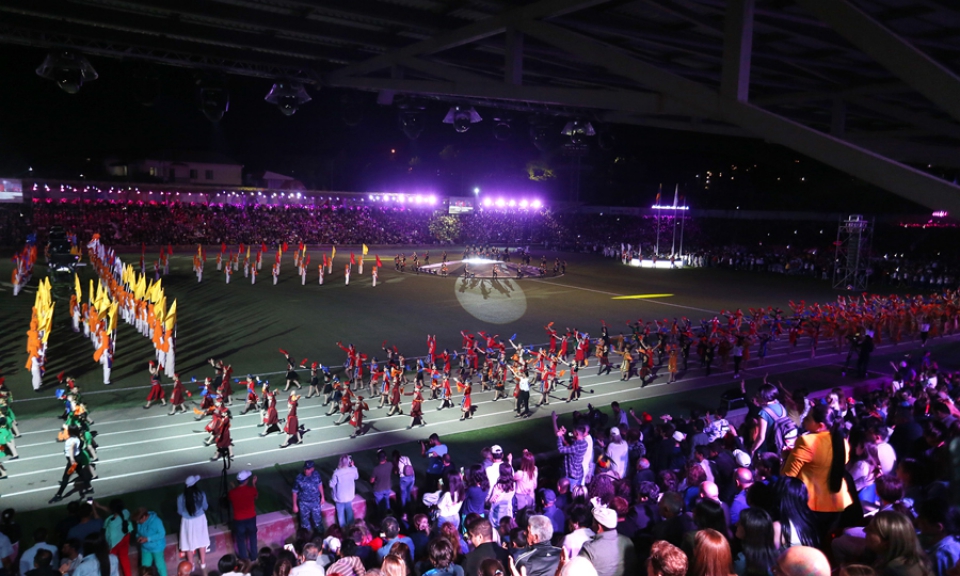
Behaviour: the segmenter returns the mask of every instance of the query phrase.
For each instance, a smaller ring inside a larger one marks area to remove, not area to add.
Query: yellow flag
[[[362,244],[362,255],[367,255],[369,250],[366,244]]]
[[[75,291],[77,298],[78,304],[82,299],[82,288],[77,274],[75,274]]]
[[[166,299],[164,295],[154,307],[154,312],[156,320],[163,325],[165,319],[166,311]]]
[[[43,331],[44,333],[42,340],[43,343],[46,343],[52,331],[52,320],[55,303],[51,303],[49,308],[38,320],[38,329]]]
[[[155,303],[159,301],[163,293],[163,290],[161,286],[162,282],[162,279],[158,279],[153,285],[149,298],[152,303]]]
[[[93,304],[95,301],[94,280],[90,278],[89,285],[89,289],[88,296],[89,304]]]
[[[249,245],[248,244],[246,251],[246,259],[249,260],[250,258],[251,253],[251,249]]]
[[[176,298],[171,305],[166,315],[165,320],[165,326],[166,330],[171,330],[175,327],[177,318],[176,317],[176,311],[177,303]]]
[[[146,290],[146,283],[145,276],[140,276],[138,280],[134,286],[134,296],[136,300],[143,300]]]
[[[335,258],[336,252],[336,246],[332,247],[331,260],[331,261]]]
[[[109,313],[108,332],[114,332],[117,328],[118,308],[119,304],[115,302],[109,308]]]

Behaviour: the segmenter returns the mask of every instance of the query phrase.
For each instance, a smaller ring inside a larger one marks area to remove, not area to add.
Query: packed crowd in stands
[[[262,205],[244,207],[181,203],[159,204],[146,203],[53,201],[0,209],[0,244],[19,246],[30,231],[38,231],[42,243],[45,231],[56,224],[86,240],[96,231],[115,246],[219,244],[299,242],[310,244],[442,244],[430,226],[438,216],[434,211],[377,206],[274,207]],[[651,218],[544,211],[512,212],[497,210],[459,214],[451,237],[443,237],[442,242],[529,246],[602,253],[613,258],[622,258],[621,244],[610,241],[619,238],[632,243],[629,256],[653,257],[656,230]],[[683,265],[810,276],[822,279],[832,279],[833,247],[805,248],[775,245],[747,247],[734,245],[714,246],[697,233],[696,222],[691,219],[685,232]],[[934,289],[957,284],[957,264],[940,258],[913,258],[895,255],[871,259],[869,272],[871,283],[899,288]],[[668,259],[673,240],[666,231],[659,257]]]
[[[292,486],[292,511],[300,528],[287,539],[292,545],[281,549],[259,548],[256,523],[257,477],[245,469],[236,475],[229,493],[235,549],[218,560],[216,572],[231,576],[413,576],[634,576],[805,576],[957,576],[960,572],[960,492],[956,464],[960,446],[960,375],[941,370],[929,352],[893,365],[895,373],[878,387],[853,398],[839,388],[818,399],[765,382],[749,396],[743,387],[725,394],[725,404],[715,411],[693,412],[685,418],[637,413],[613,403],[609,411],[593,408],[551,421],[557,452],[535,455],[520,445],[513,452],[493,443],[478,454],[452,453],[436,434],[421,443],[421,459],[378,451],[373,469],[360,471],[348,454],[327,478],[308,460]],[[139,545],[142,576],[165,576],[163,523],[151,509],[128,510],[116,499],[108,505],[72,502],[67,519],[25,538],[9,509],[0,516],[0,552],[7,575],[134,576],[127,550]],[[214,572],[203,554],[210,541],[205,513],[211,502],[191,475],[176,503],[180,515],[178,576]],[[365,518],[353,516],[359,483],[372,487]],[[320,507],[328,500],[336,507],[336,521],[324,526]]]

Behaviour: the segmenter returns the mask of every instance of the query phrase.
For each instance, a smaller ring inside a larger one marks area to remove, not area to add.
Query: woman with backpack
[[[134,530],[134,526],[130,518],[130,513],[125,507],[123,501],[119,499],[114,499],[109,502],[109,507],[103,505],[96,501],[93,502],[93,506],[108,514],[104,521],[103,528],[106,541],[110,553],[116,556],[119,561],[120,575],[125,576],[132,576],[129,552],[129,547],[131,534]]]
[[[752,455],[761,452],[772,452],[780,454],[794,447],[798,433],[795,422],[791,419],[788,411],[778,400],[779,392],[776,386],[765,382],[760,388],[756,397],[756,402],[759,409],[758,429],[756,438],[749,448]]]

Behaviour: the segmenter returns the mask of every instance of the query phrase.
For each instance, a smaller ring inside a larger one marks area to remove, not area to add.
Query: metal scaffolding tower
[[[868,282],[867,267],[868,269],[872,239],[872,224],[861,215],[856,214],[848,216],[847,220],[840,222],[837,236],[833,278],[833,287],[850,290],[865,290]]]

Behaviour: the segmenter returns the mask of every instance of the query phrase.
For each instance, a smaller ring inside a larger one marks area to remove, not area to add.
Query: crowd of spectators
[[[5,207],[0,212],[0,244],[20,246],[30,231],[38,231],[41,243],[48,228],[58,224],[84,241],[97,232],[115,246],[158,245],[294,243],[321,244],[439,244],[446,243],[521,246],[540,246],[554,249],[593,252],[620,259],[629,241],[629,257],[653,258],[657,227],[651,217],[555,212],[547,209],[523,211],[487,210],[448,216],[434,210],[376,205],[267,206],[263,205],[240,206],[174,202],[166,204],[117,201],[52,201]],[[762,244],[750,247],[738,245],[716,245],[703,235],[694,219],[687,219],[683,248],[683,265],[810,276],[826,280],[833,277],[834,246],[804,247],[799,245]],[[957,264],[940,257],[916,258],[888,254],[870,259],[868,274],[872,283],[901,288],[935,289],[957,283]],[[662,241],[659,258],[669,258],[670,247],[676,248],[672,227],[664,231],[661,224]],[[454,218],[455,225],[432,227],[438,218]]]
[[[716,411],[693,412],[687,417],[655,416],[611,405],[553,418],[556,452],[537,455],[519,447],[514,453],[494,444],[476,454],[452,453],[435,433],[421,444],[422,473],[403,454],[379,451],[371,470],[359,470],[350,455],[342,455],[334,472],[327,478],[308,460],[293,485],[293,513],[299,526],[286,549],[258,548],[254,503],[258,495],[255,475],[241,470],[230,492],[236,552],[219,559],[220,574],[268,576],[410,576],[588,576],[734,576],[828,576],[832,571],[849,576],[957,576],[960,572],[960,516],[956,464],[960,448],[960,375],[940,370],[929,353],[895,365],[894,378],[854,399],[836,388],[814,402],[805,392],[764,383],[749,396],[740,388],[725,395],[726,404]],[[54,528],[61,546],[52,546],[46,529],[37,530],[28,549],[9,510],[0,517],[0,549],[6,572],[46,576],[53,566],[72,576],[132,576],[127,550],[139,544],[142,576],[163,576],[163,525],[151,510],[126,511],[119,500],[108,506],[73,502],[71,516]],[[209,543],[204,512],[208,501],[190,476],[178,501],[182,576],[198,568],[206,574],[203,549]],[[369,483],[373,494],[363,518],[353,516],[353,505],[360,483]],[[336,521],[324,526],[319,511],[328,497],[336,506]],[[742,422],[734,422],[729,406],[742,406]]]

